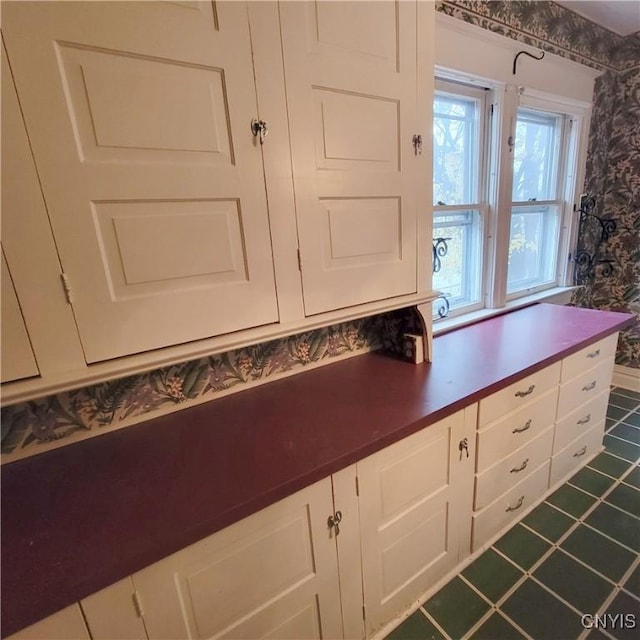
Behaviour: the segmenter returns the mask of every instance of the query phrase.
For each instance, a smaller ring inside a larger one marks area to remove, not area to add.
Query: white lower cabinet
[[[476,410],[475,404],[215,534],[133,575],[133,586],[149,638],[358,638],[369,637],[404,611],[469,553]],[[331,525],[329,518],[339,519],[338,527]]]
[[[469,552],[471,501],[475,453],[474,436],[477,405],[473,405],[357,463],[359,490],[360,520],[366,632],[369,637],[404,611],[461,561]]]
[[[595,455],[602,447],[610,385],[613,373],[614,357],[618,334],[616,333],[564,359],[562,366],[556,424],[550,475],[551,486],[561,481]]]
[[[551,488],[560,483],[601,450],[617,337],[615,333],[562,360],[523,379],[480,401],[479,408],[472,544],[473,551],[477,551],[530,508]]]
[[[61,610],[54,614],[6,638],[5,640],[89,640],[92,639],[87,629],[79,604],[78,603]]]
[[[343,636],[335,532],[326,523],[334,512],[331,479],[327,478],[133,575],[133,582],[149,638],[339,638]],[[358,525],[345,522],[344,527]]]
[[[184,638],[370,638],[384,632],[384,628],[408,610],[473,551],[477,551],[528,510],[551,488],[601,450],[615,340],[607,338],[476,403],[178,552],[88,598],[12,636],[11,640],[34,638],[90,638],[97,640]]]

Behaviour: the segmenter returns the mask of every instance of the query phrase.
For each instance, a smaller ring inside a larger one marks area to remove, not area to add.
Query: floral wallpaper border
[[[609,69],[620,70],[640,65],[640,38],[637,34],[623,37],[554,2],[545,0],[436,0],[436,10],[488,30],[588,66],[603,70]]]
[[[343,358],[382,348],[394,355],[400,355],[402,334],[419,332],[419,318],[412,308],[408,308],[315,330],[151,371],[7,407],[1,410],[1,443],[2,463],[6,463],[174,411],[279,378],[304,369],[322,365]]]

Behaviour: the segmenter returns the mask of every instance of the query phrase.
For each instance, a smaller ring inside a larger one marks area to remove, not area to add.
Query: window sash
[[[509,263],[507,277],[507,301],[518,297],[556,286],[558,275],[558,262],[562,201],[548,201],[550,202],[522,205],[513,205],[511,212],[511,227],[509,243]],[[518,269],[518,253],[529,257],[526,261],[526,276],[513,278],[513,270]],[[514,238],[514,221],[518,218],[516,224],[530,227],[524,232]],[[526,231],[532,230],[533,224],[537,226],[535,237],[527,237]]]
[[[434,215],[433,236],[435,249],[447,246],[446,254],[434,258],[439,261],[440,267],[434,274],[434,288],[443,293],[447,299],[450,310],[449,316],[462,314],[482,307],[483,292],[484,214],[485,207],[478,206],[469,208],[442,208]],[[439,239],[445,241],[446,245],[437,244]]]

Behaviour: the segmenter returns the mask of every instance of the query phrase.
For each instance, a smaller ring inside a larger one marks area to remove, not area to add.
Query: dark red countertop
[[[551,305],[536,305],[466,327],[434,339],[433,362],[414,366],[374,352],[273,382],[117,431],[2,466],[2,634],[6,636],[292,493],[625,326],[634,316]]]

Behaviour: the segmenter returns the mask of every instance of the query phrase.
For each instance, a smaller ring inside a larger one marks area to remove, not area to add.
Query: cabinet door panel
[[[246,6],[242,3],[196,3],[142,2],[114,3],[22,2],[9,5],[3,13],[3,30],[61,258],[72,289],[74,311],[88,363],[278,321],[261,154],[248,126],[257,113]]]
[[[134,575],[133,580],[143,606],[145,625],[150,638],[249,638],[266,637],[289,638],[342,638],[342,629],[335,540],[328,530],[327,519],[333,511],[330,479],[326,479],[187,548]]]
[[[367,636],[371,635],[411,605],[459,561],[459,549],[470,543],[464,539],[470,528],[474,454],[473,439],[468,439],[469,457],[458,447],[466,428],[473,434],[475,423],[475,409],[465,427],[464,412],[460,412],[357,463],[359,483],[363,573]]]
[[[3,252],[2,253],[2,267],[0,288],[2,297],[1,303],[2,315],[2,320],[0,324],[2,330],[1,341],[2,347],[1,352],[1,361],[2,383],[37,375],[39,373],[15,290]]]
[[[408,2],[283,2],[281,8],[285,70],[288,97],[305,311],[307,315],[416,291],[416,243],[418,166],[411,141],[416,125],[416,6]]]
[[[7,640],[89,640],[90,636],[88,632],[80,610],[79,605],[75,604],[23,629],[17,633],[6,638]]]
[[[90,631],[92,640],[146,640],[147,636],[142,619],[134,605],[134,588],[131,578],[127,577],[108,587],[83,599],[80,604],[84,618]]]

